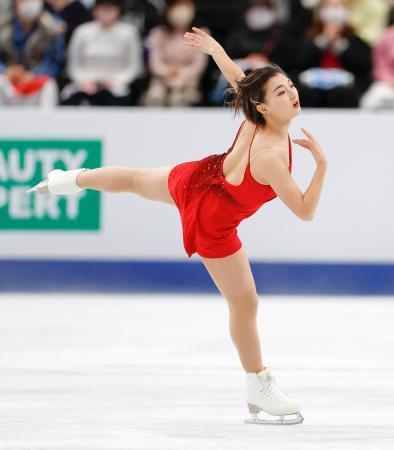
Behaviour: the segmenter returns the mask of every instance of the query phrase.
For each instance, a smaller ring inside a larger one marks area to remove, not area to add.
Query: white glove
[[[48,173],[48,178],[42,181],[32,188],[26,192],[32,192],[36,191],[41,194],[48,193],[67,195],[75,193],[82,190],[76,183],[77,175],[82,172],[90,169],[84,168],[77,169],[65,171],[60,169],[56,169]]]

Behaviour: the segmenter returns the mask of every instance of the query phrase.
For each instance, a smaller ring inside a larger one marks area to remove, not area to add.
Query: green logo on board
[[[102,151],[101,141],[91,140],[0,140],[0,230],[98,230],[100,226],[100,192],[91,190],[83,190],[77,193],[66,196],[31,193],[27,194],[26,190],[47,177],[48,172],[54,169],[72,170],[82,167],[92,168],[101,167]]]

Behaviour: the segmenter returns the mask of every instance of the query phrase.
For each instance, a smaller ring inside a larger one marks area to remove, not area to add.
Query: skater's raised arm
[[[238,88],[237,87],[236,81],[242,79],[245,75],[241,68],[232,61],[223,48],[214,38],[204,31],[196,27],[192,27],[193,32],[186,32],[184,36],[186,45],[193,47],[212,56],[215,62],[223,74],[227,79],[234,89]]]

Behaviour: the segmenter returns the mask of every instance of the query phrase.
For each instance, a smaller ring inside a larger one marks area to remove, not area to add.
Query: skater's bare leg
[[[242,246],[240,250],[233,254],[224,258],[209,258],[201,257],[202,261],[220,292],[226,298],[229,309],[229,315],[230,335],[237,349],[244,370],[249,373],[253,372],[257,373],[264,369],[258,332],[257,319],[259,300],[255,284],[248,259]]]
[[[132,168],[120,166],[111,166],[93,169],[82,172],[78,175],[76,182],[80,188],[99,190],[105,192],[130,192],[141,196],[151,200],[160,201],[174,205],[175,204],[168,190],[168,175],[174,164],[157,168]]]

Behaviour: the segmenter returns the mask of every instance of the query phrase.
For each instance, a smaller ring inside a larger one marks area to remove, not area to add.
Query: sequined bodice
[[[227,182],[223,173],[223,163],[225,158],[233,149],[245,121],[240,125],[240,127],[232,145],[227,152],[219,154],[213,154],[194,162],[197,166],[193,168],[193,173],[188,186],[190,193],[195,192],[203,192],[207,190],[212,191],[225,202],[232,204],[235,208],[234,210],[246,217],[256,211],[263,204],[273,199],[277,196],[271,186],[257,182],[252,176],[250,170],[250,155],[251,141],[249,149],[248,163],[245,172],[243,182],[239,185],[233,185]],[[291,172],[292,159],[291,142],[289,137],[289,169]],[[253,136],[256,134],[256,128]]]

